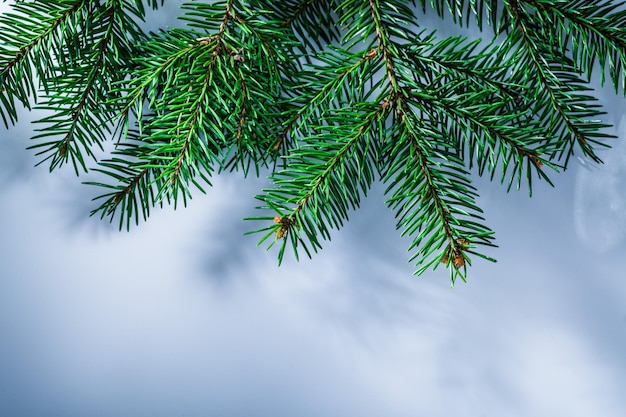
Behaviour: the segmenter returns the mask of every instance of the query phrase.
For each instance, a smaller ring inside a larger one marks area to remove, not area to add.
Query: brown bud
[[[453,261],[454,266],[458,269],[465,265],[465,259],[461,251],[455,251]]]
[[[365,57],[366,60],[369,60],[374,58],[378,53],[378,48],[373,48],[369,51],[368,51]]]

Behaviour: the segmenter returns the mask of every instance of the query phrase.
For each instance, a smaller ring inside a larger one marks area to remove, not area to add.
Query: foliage
[[[146,34],[141,25],[147,9],[161,7],[165,0],[17,0],[0,19],[0,113],[5,126],[17,123],[19,107],[45,109],[31,148],[53,170],[69,163],[78,174],[94,170],[107,180],[88,182],[103,189],[95,214],[117,220],[121,229],[146,218],[155,205],[185,203],[195,189],[203,192],[215,172],[239,170],[246,175],[270,171],[273,185],[260,195],[262,215],[250,219],[268,222],[259,231],[270,247],[277,244],[280,263],[287,245],[310,256],[343,224],[376,179],[386,184],[387,205],[397,213],[397,228],[413,239],[409,249],[419,273],[444,263],[450,271],[452,283],[459,277],[464,280],[471,255],[486,258],[485,247],[494,246],[494,235],[482,217],[470,171],[501,181],[509,189],[526,184],[531,191],[533,177],[549,181],[548,172],[564,170],[575,153],[600,162],[595,150],[609,139],[600,106],[588,90],[594,70],[623,94],[626,59],[626,14],[623,3],[595,0],[412,0],[268,0],[191,1],[182,5],[184,26]],[[461,28],[476,27],[492,41],[474,40],[459,36],[441,37],[422,26],[425,14],[451,20]],[[115,144],[109,156],[96,158],[107,140]]]

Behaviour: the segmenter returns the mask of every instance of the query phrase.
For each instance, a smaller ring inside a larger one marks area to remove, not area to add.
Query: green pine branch
[[[34,122],[46,125],[36,130],[41,132],[31,138],[39,143],[28,148],[37,150],[36,156],[44,156],[40,163],[50,160],[50,171],[70,161],[78,175],[79,168],[88,173],[85,156],[96,159],[92,149],[96,147],[103,151],[103,144],[111,134],[110,123],[120,109],[111,104],[109,94],[117,73],[127,68],[130,64],[131,57],[137,53],[134,45],[144,37],[138,26],[125,12],[120,2],[114,2],[110,4],[90,4],[74,13],[81,13],[80,30],[67,43],[72,45],[71,64],[61,63],[52,67],[53,75],[48,77],[48,81],[53,85],[54,92],[45,94],[43,102],[35,108],[53,113]],[[135,17],[141,12],[134,10]],[[89,36],[85,35],[89,27]]]
[[[363,103],[350,109],[338,109],[321,124],[312,126],[312,130],[319,133],[301,139],[299,146],[286,156],[285,168],[270,176],[277,188],[264,190],[266,194],[256,197],[266,204],[258,208],[273,210],[276,216],[249,218],[253,220],[273,220],[274,224],[250,233],[267,232],[260,243],[275,235],[270,247],[280,240],[279,264],[282,260],[287,241],[291,242],[296,258],[300,245],[310,257],[311,252],[321,248],[320,238],[330,240],[330,228],[339,229],[348,218],[348,210],[357,208],[360,203],[361,195],[365,195],[375,178],[377,149],[383,129],[380,122],[384,109]]]
[[[256,231],[269,247],[278,246],[279,264],[290,246],[297,259],[303,250],[310,257],[349,219],[375,181],[386,183],[386,203],[396,214],[398,230],[411,239],[409,249],[418,274],[442,264],[450,270],[452,283],[467,277],[467,268],[476,257],[494,261],[488,253],[496,242],[477,202],[478,191],[472,184],[472,175],[485,175],[506,185],[506,190],[527,186],[531,195],[535,178],[552,184],[550,176],[566,169],[575,154],[601,163],[597,150],[611,144],[605,114],[588,83],[593,79],[609,80],[617,93],[624,92],[626,59],[626,3],[607,0],[434,0],[428,1],[322,0],[194,0],[182,5],[181,26],[146,34],[141,25],[148,8],[159,8],[164,0],[36,0],[13,2],[9,12],[0,16],[0,114],[7,128],[18,122],[20,108],[44,110],[30,148],[52,171],[69,163],[77,174],[90,176],[86,182],[102,190],[92,214],[118,222],[120,229],[146,220],[156,206],[186,204],[196,191],[206,192],[213,174],[235,170],[247,175],[268,172],[273,184],[258,195],[260,214],[249,218],[262,223]],[[462,28],[476,28],[489,39],[470,39],[461,36],[441,37],[429,29],[424,15],[449,19]]]

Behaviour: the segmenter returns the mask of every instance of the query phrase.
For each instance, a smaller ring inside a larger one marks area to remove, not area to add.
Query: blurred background
[[[276,267],[276,252],[255,247],[259,236],[242,236],[254,226],[241,219],[254,214],[254,197],[268,181],[231,175],[217,177],[207,195],[197,194],[187,208],[155,210],[148,221],[126,232],[88,215],[97,191],[81,183],[70,168],[50,174],[27,149],[37,113],[23,112],[19,126],[0,130],[0,416],[218,416],[222,417],[265,416],[414,416],[609,417],[622,415],[626,405],[626,241],[626,113],[623,100],[609,88],[598,88],[597,95],[610,111],[605,120],[616,126],[609,132],[619,136],[612,149],[600,153],[605,165],[575,162],[567,172],[552,177],[556,188],[537,182],[531,199],[526,189],[508,193],[499,184],[476,178],[488,224],[496,231],[499,248],[489,252],[499,263],[476,260],[470,270],[467,284],[460,282],[451,290],[448,273],[443,268],[414,278],[412,265],[407,262],[409,240],[400,238],[380,185],[374,186],[362,207],[313,260],[294,261],[289,255],[282,267]],[[154,29],[175,23],[181,1],[171,1],[148,20]],[[7,11],[9,3],[1,3],[0,12]]]

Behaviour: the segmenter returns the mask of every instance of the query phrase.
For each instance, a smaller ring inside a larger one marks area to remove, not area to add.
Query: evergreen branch
[[[162,206],[163,200],[157,198],[160,189],[164,187],[162,183],[159,167],[146,167],[146,161],[142,159],[145,155],[141,142],[138,138],[138,132],[131,131],[126,141],[113,151],[113,158],[98,162],[100,167],[91,169],[113,179],[118,184],[114,185],[97,181],[89,181],[83,183],[107,189],[113,191],[100,195],[92,200],[104,200],[99,207],[93,210],[90,215],[93,216],[100,212],[100,219],[108,217],[111,222],[119,216],[119,228],[130,229],[130,224],[133,219],[135,224],[139,224],[139,219],[147,220],[151,208],[157,205]]]
[[[30,110],[30,97],[36,97],[38,88],[34,83],[39,82],[47,93],[49,88],[48,80],[52,77],[51,66],[56,63],[67,69],[67,60],[61,48],[67,38],[74,38],[74,28],[79,24],[74,20],[80,9],[89,6],[88,0],[78,1],[55,1],[45,0],[38,2],[18,2],[11,5],[12,12],[1,14],[0,19],[0,38],[1,42],[0,53],[0,83],[3,87],[0,91],[0,112],[6,127],[17,122],[16,100]]]
[[[456,149],[445,141],[445,136],[429,127],[409,110],[399,94],[391,105],[395,108],[392,137],[382,154],[388,166],[382,174],[383,182],[391,181],[384,194],[392,194],[386,201],[392,209],[397,210],[398,228],[404,228],[402,235],[416,236],[408,249],[418,248],[410,260],[417,260],[418,269],[415,273],[420,274],[430,267],[436,268],[441,262],[450,269],[452,286],[458,277],[465,281],[467,263],[471,263],[468,252],[492,261],[484,254],[470,250],[477,244],[492,246],[493,231],[472,219],[483,220],[475,201],[476,194],[468,179],[468,173],[463,170],[463,161],[456,156]]]
[[[566,167],[570,157],[574,154],[574,148],[577,144],[584,155],[597,162],[601,162],[600,158],[596,155],[591,144],[602,145],[600,141],[594,138],[607,138],[611,135],[594,133],[602,130],[608,125],[588,118],[600,116],[604,113],[593,106],[580,107],[579,103],[588,102],[592,97],[573,94],[569,91],[584,90],[590,89],[582,85],[583,81],[576,77],[577,69],[570,64],[571,60],[564,55],[560,55],[558,62],[554,58],[555,52],[545,47],[540,39],[535,39],[531,34],[530,26],[532,22],[516,0],[508,0],[507,5],[517,30],[509,34],[507,41],[513,44],[521,42],[522,47],[518,54],[520,60],[524,58],[529,61],[532,74],[537,77],[540,86],[537,90],[537,97],[545,96],[550,109],[546,109],[541,100],[537,101],[535,113],[549,114],[553,113],[557,116],[551,121],[550,132],[562,140],[553,141],[554,145],[562,143],[559,159],[565,156],[564,167]]]
[[[540,177],[545,179],[551,184],[550,180],[542,170],[545,163],[554,168],[549,162],[549,155],[553,148],[546,142],[540,125],[530,122],[521,128],[510,122],[520,119],[523,113],[503,115],[493,111],[494,108],[483,105],[484,98],[475,92],[452,95],[450,91],[439,90],[433,92],[419,93],[407,92],[411,105],[426,104],[434,120],[447,119],[448,123],[442,132],[445,138],[453,137],[458,138],[460,144],[455,147],[463,152],[466,146],[469,150],[469,164],[471,168],[475,159],[481,176],[487,169],[493,179],[501,158],[503,171],[501,182],[504,182],[511,160],[516,161],[508,187],[509,191],[517,176],[517,188],[519,188],[525,159],[529,162],[528,166],[533,166]],[[527,171],[529,190],[532,196],[530,171]],[[454,85],[447,85],[454,91]]]
[[[469,168],[477,161],[480,176],[486,169],[494,177],[499,158],[504,157],[502,183],[505,178],[510,159],[515,158],[519,163],[515,167],[523,167],[527,157],[536,169],[547,163],[546,158],[553,150],[545,145],[544,129],[532,119],[532,115],[522,103],[528,92],[521,79],[506,76],[510,65],[499,48],[489,45],[477,52],[480,41],[466,42],[464,38],[452,37],[437,40],[432,33],[399,50],[403,58],[397,66],[402,79],[404,96],[411,98],[410,105],[421,109],[427,118],[438,121],[444,131],[444,136],[450,140],[456,138],[455,145],[462,155],[469,149]],[[509,184],[510,189],[515,177],[514,171]],[[543,172],[539,171],[539,176],[548,179]],[[521,178],[518,174],[518,188]]]
[[[399,90],[398,82],[394,63],[394,55],[391,49],[395,49],[395,45],[391,40],[391,35],[388,34],[381,17],[381,11],[374,0],[368,0],[368,4],[370,9],[370,13],[375,26],[376,40],[383,60],[386,66],[385,74],[390,83],[391,89],[396,94]]]
[[[214,7],[208,9],[198,2],[186,6],[190,9],[185,18],[191,23],[198,21],[197,17],[209,17],[213,22],[218,15],[220,21],[216,34],[198,38],[198,32],[173,29],[163,35],[161,40],[147,42],[142,45],[142,49],[151,51],[149,61],[138,60],[141,76],[131,81],[126,105],[122,110],[123,117],[128,117],[128,110],[135,105],[140,133],[145,130],[153,132],[143,139],[145,149],[150,149],[148,161],[143,168],[160,168],[156,181],[161,184],[156,199],[172,198],[176,207],[181,191],[184,204],[189,196],[188,182],[193,183],[199,190],[204,191],[202,187],[194,178],[199,175],[202,180],[210,185],[206,174],[211,172],[218,154],[223,147],[223,135],[220,118],[216,113],[204,115],[211,112],[212,98],[228,106],[218,92],[233,79],[232,74],[224,73],[220,64],[224,57],[234,59],[235,51],[225,40],[228,22],[232,19],[232,0],[220,6],[221,12]],[[148,99],[150,108],[156,113],[148,123],[142,119],[143,96]],[[217,90],[213,81],[216,72],[219,79]],[[160,57],[155,63],[154,55]]]
[[[87,24],[95,13],[105,7],[117,10],[124,9],[141,20],[145,14],[141,0],[135,0],[135,6],[128,4],[126,0],[108,1],[104,4],[88,0],[41,0],[34,2],[25,2],[19,1],[10,5],[11,11],[0,16],[0,82],[0,114],[6,127],[17,122],[17,112],[16,101],[31,110],[30,98],[36,100],[39,86],[47,96],[54,90],[58,71],[64,73],[72,70],[76,62],[83,61],[84,45],[89,43],[90,30],[102,27],[97,21],[92,25]],[[124,30],[116,34],[122,34],[121,39],[137,39],[137,32],[131,26],[137,25],[129,19],[133,24],[124,26]],[[148,3],[155,9],[158,5],[158,0],[149,0]],[[115,75],[110,72],[109,77]]]
[[[482,31],[484,27],[485,19],[487,24],[492,26],[495,34],[499,34],[509,27],[508,16],[502,9],[500,0],[430,0],[430,5],[437,15],[443,18],[448,15],[452,18],[455,23],[462,27],[469,27],[470,17],[474,16],[478,28]],[[426,14],[427,6],[426,0],[419,0],[422,6],[422,11]],[[412,1],[417,4],[417,0]]]
[[[421,85],[417,86],[418,90],[412,93],[411,89],[414,79],[407,79],[395,61],[400,61],[405,48],[393,41],[381,17],[382,13],[375,1],[368,0],[377,40],[385,66],[385,74],[389,82],[390,95],[383,103],[383,107],[395,109],[392,132],[386,142],[390,144],[381,161],[388,165],[381,175],[386,182],[396,173],[394,181],[386,190],[386,194],[398,187],[387,201],[392,209],[404,202],[398,213],[398,228],[405,227],[405,233],[412,235],[423,226],[424,230],[415,239],[409,249],[419,246],[418,251],[410,260],[417,258],[418,274],[447,257],[444,262],[450,270],[452,283],[460,276],[465,281],[465,266],[469,259],[465,252],[471,244],[480,243],[491,245],[492,232],[480,223],[465,221],[466,229],[460,230],[454,224],[461,224],[452,213],[458,213],[483,220],[476,212],[482,212],[475,204],[468,180],[464,178],[463,165],[453,155],[458,152],[441,134],[439,141],[444,140],[437,152],[456,172],[437,169],[432,165],[438,165],[426,149],[429,132],[423,127],[418,127],[409,109],[411,98],[417,98],[418,105],[426,103],[428,96]],[[437,257],[431,256],[445,245],[445,250]],[[431,199],[429,203],[415,198],[419,195],[423,199]],[[475,213],[467,213],[462,207],[472,210]],[[407,171],[398,172],[401,167],[407,167]],[[403,156],[400,164],[397,155]],[[452,190],[444,189],[451,184]],[[489,258],[476,252],[478,256]]]
[[[261,2],[266,4],[279,21],[281,26],[285,28],[290,28],[301,44],[294,47],[301,52],[301,57],[310,63],[309,55],[311,50],[318,51],[331,44],[338,41],[340,37],[340,31],[338,27],[335,23],[337,17],[334,11],[337,6],[337,0],[288,0],[279,3],[274,1]],[[316,30],[320,27],[326,28],[324,31]]]
[[[53,138],[50,140],[32,146],[28,149],[42,149],[36,154],[45,156],[38,164],[50,160],[50,171],[71,160],[75,171],[79,175],[78,165],[87,173],[84,155],[96,159],[91,147],[96,145],[103,151],[102,144],[111,132],[108,125],[117,113],[115,106],[105,105],[115,76],[128,64],[134,49],[131,43],[133,39],[137,40],[144,35],[130,17],[125,13],[121,3],[114,3],[109,7],[103,5],[87,14],[85,24],[92,28],[91,36],[83,40],[79,39],[72,40],[79,45],[78,56],[71,68],[64,69],[58,66],[54,69],[55,75],[52,79],[54,84],[54,91],[45,96],[45,102],[37,107],[54,113],[35,122],[48,125],[36,131],[42,132],[31,139]]]
[[[317,251],[332,228],[340,228],[372,184],[376,171],[387,185],[386,202],[397,214],[397,228],[413,239],[409,247],[418,274],[443,262],[450,270],[452,283],[466,277],[466,267],[476,255],[492,261],[482,249],[493,244],[493,232],[486,226],[468,172],[476,165],[478,175],[501,173],[501,182],[519,186],[525,175],[531,192],[533,172],[550,183],[544,167],[564,169],[575,152],[600,163],[595,151],[611,137],[601,119],[604,113],[588,87],[595,63],[609,76],[617,93],[623,82],[626,59],[626,12],[623,4],[607,0],[412,0],[329,0],[253,0],[191,1],[183,5],[185,27],[145,35],[136,22],[145,16],[145,7],[158,7],[164,0],[41,0],[17,2],[0,20],[0,113],[6,126],[16,122],[19,103],[30,109],[40,94],[44,101],[36,107],[53,113],[41,118],[34,148],[53,169],[71,161],[77,174],[111,134],[118,139],[110,158],[99,161],[91,184],[105,189],[95,213],[128,228],[158,205],[192,198],[192,185],[202,192],[214,170],[249,170],[271,167],[274,186],[258,197],[274,215],[255,218],[274,221],[260,230],[271,247],[277,243],[279,264],[289,241],[295,253]],[[423,12],[450,18],[464,28],[473,17],[482,32],[485,22],[493,27],[494,41],[485,43],[454,36],[441,39],[419,27],[424,22],[415,13],[420,6]]]
[[[267,155],[271,137],[268,132],[272,115],[270,109],[279,92],[276,58],[272,43],[268,41],[271,32],[276,34],[271,22],[250,22],[234,9],[232,1],[221,5],[209,7],[201,3],[191,3],[185,19],[196,23],[201,21],[218,22],[215,33],[206,35],[191,30],[174,29],[162,34],[161,38],[148,41],[139,47],[151,58],[136,61],[141,76],[131,80],[122,92],[129,91],[124,109],[127,118],[130,107],[136,108],[140,134],[144,135],[141,147],[146,153],[139,167],[155,169],[156,180],[160,185],[156,199],[172,199],[176,207],[180,195],[185,203],[191,195],[188,187],[191,183],[204,192],[198,178],[210,186],[209,176],[216,166],[222,167],[241,165],[246,173],[251,162],[257,167]],[[144,118],[140,110],[144,96],[152,113],[149,118]]]
[[[618,3],[595,0],[576,0],[552,2],[539,1],[527,2],[537,10],[538,15],[552,22],[552,26],[556,32],[551,40],[552,44],[567,46],[571,41],[572,51],[572,59],[578,68],[590,78],[592,74],[594,62],[600,64],[600,82],[604,85],[607,60],[609,73],[614,88],[617,94],[620,87],[624,90],[624,69],[626,65],[626,12],[623,8],[624,3]],[[615,11],[621,6],[622,10]]]
[[[329,227],[339,229],[347,219],[349,209],[356,209],[359,205],[361,194],[365,195],[374,179],[374,169],[376,154],[376,136],[382,132],[379,122],[384,111],[383,107],[363,103],[355,105],[354,109],[339,109],[313,130],[321,133],[303,138],[299,147],[291,151],[287,156],[286,168],[272,175],[272,179],[277,188],[263,190],[266,194],[256,197],[267,205],[259,208],[274,210],[277,214],[273,225],[250,233],[269,231],[259,243],[267,239],[273,233],[276,237],[269,247],[282,239],[279,255],[279,264],[282,260],[287,240],[291,242],[294,253],[297,259],[300,245],[310,257],[310,252],[304,237],[315,252],[321,247],[319,237],[330,240]],[[259,220],[269,219],[266,217],[250,219]]]
[[[475,88],[488,89],[493,90],[495,96],[510,98],[518,106],[524,98],[527,88],[522,83],[519,74],[508,74],[510,63],[502,48],[490,43],[480,50],[475,50],[482,44],[482,40],[467,41],[467,38],[454,36],[438,40],[433,32],[427,34],[423,32],[418,35],[417,40],[401,49],[402,59],[401,63],[406,62],[419,65],[423,77],[430,77],[423,81],[427,84],[432,84],[438,74],[452,80],[465,79],[470,80]],[[419,80],[418,76],[414,71],[412,74],[415,80]],[[433,69],[429,72],[425,70]]]
[[[293,143],[288,142],[288,138],[296,139],[300,131],[307,132],[309,122],[322,119],[321,109],[341,103],[341,98],[348,98],[350,102],[357,102],[366,98],[366,84],[360,81],[369,75],[375,74],[379,68],[374,59],[377,54],[377,49],[370,49],[367,53],[359,55],[338,50],[330,51],[317,56],[322,64],[311,64],[309,71],[301,74],[301,79],[308,80],[306,84],[300,86],[297,96],[289,100],[289,106],[283,114],[287,119],[277,139],[273,144],[272,148],[275,152],[282,148],[288,149],[294,147]],[[372,84],[369,93],[375,90]]]

